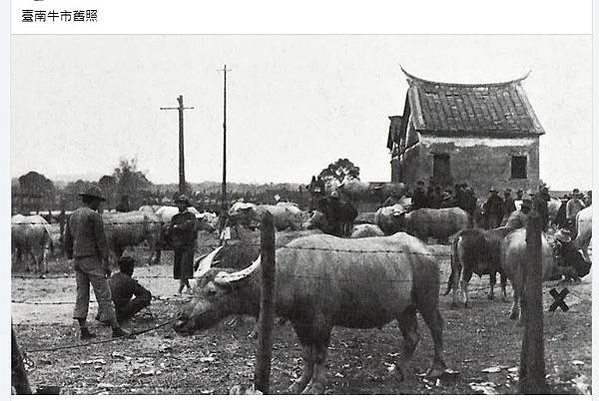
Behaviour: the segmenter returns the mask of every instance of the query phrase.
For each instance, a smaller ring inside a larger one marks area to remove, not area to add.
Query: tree
[[[116,198],[117,180],[114,176],[108,175],[103,175],[98,182],[98,184],[101,188],[106,198],[106,209],[112,209],[116,202]]]
[[[147,194],[152,188],[152,184],[146,177],[144,172],[138,170],[137,165],[137,159],[135,158],[129,159],[123,158],[119,161],[119,165],[114,170],[113,176],[116,180],[116,193],[119,200],[127,200],[133,208],[141,206],[141,200],[145,198]]]
[[[78,199],[79,194],[86,190],[92,184],[92,182],[79,179],[79,180],[72,182],[67,183],[67,184],[63,190],[64,198],[64,206],[66,210],[72,210],[76,208],[80,205],[79,198]]]
[[[41,174],[34,171],[31,171],[26,174],[21,176],[18,179],[21,203],[21,209],[32,210],[37,210],[49,208],[53,206],[55,194],[55,188],[53,182]]]
[[[356,166],[347,158],[342,159],[340,158],[335,162],[330,164],[318,174],[318,179],[324,182],[328,190],[335,188],[347,178],[359,180],[360,167]]]

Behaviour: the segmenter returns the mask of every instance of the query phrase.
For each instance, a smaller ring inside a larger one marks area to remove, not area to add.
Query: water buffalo
[[[432,237],[442,241],[447,242],[450,236],[459,231],[470,227],[470,215],[460,208],[454,207],[452,208],[435,209],[425,208],[419,209],[409,212],[400,214],[399,219],[400,226],[407,232],[425,241],[428,237]]]
[[[124,212],[104,213],[102,216],[107,242],[115,263],[122,254],[126,247],[138,245],[146,241],[150,249],[150,255],[148,259],[149,264],[155,262],[155,256],[156,245],[160,237],[162,223],[159,217],[154,213],[138,211],[133,211],[129,212]]]
[[[407,374],[407,365],[419,341],[416,312],[419,312],[430,330],[434,345],[434,355],[429,375],[435,377],[441,375],[446,367],[442,354],[442,319],[438,309],[439,283],[439,267],[435,259],[421,241],[404,233],[398,233],[390,237],[346,239],[328,235],[316,235],[297,239],[276,251],[275,313],[291,322],[303,349],[304,370],[300,378],[289,388],[292,393],[313,394],[324,393],[326,374],[325,362],[332,329],[336,326],[355,328],[371,328],[380,327],[396,319],[404,337],[402,357],[397,368],[401,379]],[[234,273],[220,273],[204,287],[196,289],[193,300],[181,310],[175,329],[179,334],[190,334],[197,330],[212,327],[228,315],[241,313],[257,316],[259,312],[260,290],[260,257],[247,268]]]
[[[584,256],[587,261],[591,261],[588,252],[588,247],[590,243],[592,235],[592,207],[590,206],[579,212],[576,216],[576,225],[577,235],[573,242],[574,246],[582,250]]]
[[[371,224],[360,224],[353,227],[352,232],[349,238],[356,238],[377,237],[384,236],[383,232],[377,225]]]
[[[554,225],[556,225],[558,220],[558,213],[562,205],[562,201],[557,198],[550,198],[547,202],[547,208],[548,212],[549,224]]]
[[[380,208],[376,211],[375,216],[375,223],[386,235],[390,235],[401,231],[402,227],[401,223],[400,218],[405,211],[405,207],[400,204],[395,204],[397,205],[388,206]]]
[[[311,217],[302,226],[308,229],[317,228],[328,234],[345,237],[349,237],[352,232],[354,221],[358,215],[357,211],[351,203],[343,200],[328,198],[323,198],[318,201],[317,209],[313,212]]]
[[[513,290],[513,302],[510,315],[510,319],[519,319],[519,324],[524,323],[520,311],[520,305],[524,292],[524,277],[525,271],[528,267],[528,262],[526,246],[526,229],[522,228],[509,233],[505,238],[502,244],[501,255],[501,262],[504,272],[510,280]],[[553,255],[553,251],[544,234],[542,234],[541,250],[542,268],[542,277],[544,281],[552,279],[559,270]],[[586,264],[579,264],[572,267],[577,277],[583,277],[590,272],[590,263]]]
[[[496,281],[496,274],[500,273],[503,300],[507,301],[506,288],[507,278],[501,266],[501,247],[504,237],[515,229],[509,227],[500,227],[492,230],[470,229],[461,230],[452,241],[451,250],[451,273],[448,281],[448,285],[445,296],[453,289],[452,307],[457,307],[458,303],[457,297],[458,287],[462,292],[464,307],[469,308],[468,285],[473,273],[480,277],[485,274],[489,274],[490,288],[488,299],[494,299],[494,288]]]
[[[275,228],[278,230],[284,230],[286,229],[297,230],[301,228],[305,214],[295,204],[287,202],[281,202],[276,205],[270,205],[266,204],[256,205],[252,203],[236,202],[229,210],[229,216],[231,225],[240,225],[248,227],[257,226],[267,211],[273,215]]]
[[[50,226],[44,218],[38,215],[28,216],[17,214],[11,218],[11,238],[12,252],[14,256],[14,263],[20,265],[22,261],[22,255],[25,254],[25,270],[30,271],[29,260],[33,258],[36,274],[43,270],[43,274],[48,273],[47,260],[48,249],[53,252],[53,246],[50,231]]]

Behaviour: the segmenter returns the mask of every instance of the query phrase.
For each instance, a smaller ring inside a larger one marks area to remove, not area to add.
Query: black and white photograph
[[[215,395],[268,394],[387,395],[592,394],[592,288],[593,72],[592,35],[328,35],[14,35],[11,39],[10,111],[12,394],[109,395]]]

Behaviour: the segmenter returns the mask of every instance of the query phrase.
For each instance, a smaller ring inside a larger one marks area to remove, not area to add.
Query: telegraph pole
[[[227,91],[226,82],[227,72],[230,71],[225,64],[223,69],[218,71],[224,72],[223,98],[223,155],[222,176],[221,199],[221,216],[224,216],[227,209],[226,196],[226,117],[227,95]],[[224,221],[221,223],[224,224]]]
[[[179,110],[179,193],[180,195],[185,193],[185,177],[184,154],[184,124],[183,111],[187,109],[194,109],[194,107],[184,107],[183,102],[183,96],[181,95],[177,98],[179,105],[178,107],[161,107],[160,110]]]

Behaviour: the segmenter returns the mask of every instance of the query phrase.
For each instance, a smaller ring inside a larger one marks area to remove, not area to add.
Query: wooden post
[[[22,356],[14,330],[11,326],[11,353],[12,351],[11,360],[11,382],[17,394],[22,395],[22,394],[31,395],[32,393],[27,375],[22,358]]]
[[[258,349],[257,353],[254,380],[256,390],[260,390],[264,394],[269,394],[269,379],[271,367],[272,341],[272,334],[274,314],[275,267],[275,240],[274,221],[272,215],[267,212],[261,222],[261,280],[259,326]]]
[[[177,99],[179,106],[177,107],[161,107],[160,110],[178,110],[179,118],[179,188],[179,195],[185,194],[186,190],[185,172],[184,153],[184,116],[184,110],[189,109],[194,109],[194,107],[184,107],[183,102],[183,97],[181,94]]]
[[[547,394],[547,385],[545,379],[545,371],[543,329],[542,279],[543,272],[542,259],[542,235],[541,231],[542,219],[537,210],[533,209],[529,214],[526,235],[527,264],[524,273],[524,293],[522,298],[521,307],[525,322],[520,364],[519,383],[520,391],[525,394]]]
[[[227,72],[231,71],[225,64],[222,70],[218,70],[223,72],[223,126],[223,152],[222,156],[223,158],[222,171],[221,194],[221,213],[220,217],[221,223],[221,230],[224,229],[227,212],[228,209],[227,204],[226,188],[227,174],[227,121]]]

